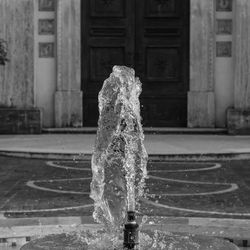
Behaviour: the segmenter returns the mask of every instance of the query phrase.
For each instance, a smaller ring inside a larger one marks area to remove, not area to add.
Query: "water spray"
[[[124,249],[139,249],[139,226],[136,221],[135,218],[135,212],[133,211],[128,211],[127,214],[127,222],[124,226],[124,240],[123,245]]]

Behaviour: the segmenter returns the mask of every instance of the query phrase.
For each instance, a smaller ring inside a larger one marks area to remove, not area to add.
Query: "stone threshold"
[[[182,162],[183,161],[211,161],[218,160],[222,161],[241,160],[245,160],[250,159],[250,152],[240,152],[234,153],[228,152],[230,153],[204,153],[174,154],[149,154],[149,161],[161,161],[159,162],[168,161],[174,161],[174,162],[178,161]],[[7,150],[0,150],[0,156],[18,157],[25,158],[34,159],[67,160],[71,160],[74,158],[87,161],[91,160],[92,154],[90,153],[79,152],[71,151],[72,152],[66,151],[53,151],[55,152],[49,151],[44,151],[40,150],[36,151],[37,150],[15,149],[16,150],[11,149]]]
[[[225,128],[188,128],[180,127],[182,128],[162,127],[144,127],[143,129],[146,135],[147,134],[227,134],[227,129]],[[42,131],[44,133],[59,134],[63,133],[70,134],[78,134],[76,133],[83,134],[95,134],[98,128],[94,127],[90,127],[70,128],[66,127],[64,128],[43,128]]]
[[[181,233],[202,234],[210,236],[231,237],[240,239],[242,238],[246,238],[250,239],[250,220],[248,219],[213,218],[209,217],[176,217],[154,216],[149,216],[143,227],[169,231],[177,233]],[[42,234],[50,234],[50,232],[45,229],[49,229],[55,228],[51,231],[73,231],[77,229],[82,230],[93,230],[102,228],[102,225],[95,223],[92,216],[71,216],[67,217],[45,217],[23,218],[6,218],[0,219],[0,232],[1,238],[18,237],[22,237],[27,236],[27,232],[33,236],[39,231]],[[35,230],[24,230],[33,228]]]
[[[237,245],[246,247],[250,246],[250,220],[242,219],[230,219],[210,218],[188,217],[163,217],[160,216],[156,217],[149,217],[147,223],[143,225],[144,229],[160,230],[167,231],[174,233],[200,235],[209,236],[227,239]],[[76,231],[97,230],[102,228],[103,225],[95,224],[91,216],[76,216],[74,217],[62,217],[40,218],[29,218],[7,219],[0,219],[0,243],[23,241],[24,243],[38,237],[42,237],[51,234],[71,233]]]

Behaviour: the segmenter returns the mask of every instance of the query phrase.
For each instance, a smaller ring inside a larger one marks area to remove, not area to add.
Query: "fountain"
[[[36,250],[40,249],[61,250],[69,249],[74,250],[78,249],[85,250],[111,250],[134,249],[148,250],[153,249],[168,249],[175,250],[179,249],[196,250],[206,250],[210,249],[217,250],[234,250],[238,248],[230,243],[219,239],[199,236],[177,235],[167,232],[156,230],[147,230],[137,224],[135,214],[140,211],[140,205],[139,201],[143,198],[144,194],[145,179],[147,178],[147,172],[146,167],[148,156],[143,144],[144,137],[141,122],[139,96],[141,92],[141,83],[139,79],[135,77],[135,73],[133,69],[123,66],[114,66],[113,71],[110,76],[104,83],[102,89],[99,94],[99,112],[100,114],[94,152],[91,163],[93,176],[92,177],[90,197],[94,200],[94,211],[93,216],[95,221],[103,225],[103,229],[88,231],[86,230],[67,234],[51,235],[32,241],[20,249],[25,250]]]
[[[147,175],[146,166],[148,156],[143,144],[144,137],[141,124],[139,96],[141,91],[141,84],[138,78],[135,78],[134,70],[129,68],[120,66],[115,66],[111,75],[104,83],[103,87],[99,94],[99,111],[100,115],[98,123],[98,128],[94,152],[92,159],[92,170],[93,174],[91,186],[91,197],[95,203],[94,217],[96,221],[104,225],[114,237],[118,239],[126,218],[126,212],[129,211],[127,228],[131,228],[134,217],[133,211],[139,210],[139,205],[138,201],[143,195],[144,186]],[[132,232],[125,230],[127,237]]]

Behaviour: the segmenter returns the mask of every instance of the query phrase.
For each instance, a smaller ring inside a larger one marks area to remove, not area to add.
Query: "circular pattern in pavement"
[[[175,178],[168,178],[163,176],[169,173],[179,174],[184,173],[211,171],[217,170],[221,168],[221,164],[217,163],[201,162],[188,163],[178,162],[171,162],[170,167],[166,167],[166,163],[162,163],[156,167],[150,167],[148,171],[149,173],[149,178],[147,181],[147,197],[140,200],[145,204],[153,206],[157,208],[162,208],[184,212],[188,212],[195,213],[213,215],[225,215],[250,216],[250,213],[232,213],[217,211],[209,211],[169,205],[161,202],[162,197],[185,197],[217,195],[233,192],[239,189],[238,185],[234,183],[211,182],[205,181],[191,180]],[[61,194],[89,195],[89,190],[77,190],[67,189],[66,182],[71,183],[85,181],[91,181],[90,176],[85,178],[60,179],[30,180],[25,184],[30,188]],[[90,164],[85,162],[85,164],[79,161],[77,165],[75,161],[49,161],[45,163],[50,167],[76,171],[91,171]],[[88,204],[81,206],[77,206],[77,208],[81,208],[93,206],[93,204]],[[63,208],[55,208],[58,210],[70,209],[73,207],[65,207]],[[51,210],[49,209],[45,209],[41,210],[33,210],[36,211],[40,211]],[[176,189],[176,185],[181,187]]]

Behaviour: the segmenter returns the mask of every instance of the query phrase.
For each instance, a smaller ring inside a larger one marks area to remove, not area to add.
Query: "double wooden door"
[[[164,127],[186,126],[187,114],[187,93],[189,85],[189,0],[84,0],[82,3],[82,80],[83,102],[83,116],[84,126],[97,126],[98,115],[98,94],[104,81],[112,71],[113,65],[126,65],[134,68],[142,83],[142,93],[140,97],[142,117],[144,126]]]

